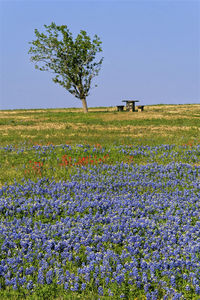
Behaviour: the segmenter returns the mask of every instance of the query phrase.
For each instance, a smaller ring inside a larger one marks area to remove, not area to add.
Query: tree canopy
[[[92,40],[86,32],[82,29],[75,39],[73,39],[72,35],[66,25],[58,26],[52,22],[49,26],[45,25],[45,33],[40,33],[36,28],[35,31],[36,40],[30,42],[31,46],[28,53],[31,54],[31,61],[35,63],[35,68],[44,71],[49,71],[55,75],[52,80],[62,86],[77,98],[79,98],[82,102],[84,112],[88,112],[86,98],[89,94],[91,87],[91,83],[93,78],[98,75],[103,61],[103,57],[98,60],[96,57],[97,53],[102,52],[101,43],[100,39],[96,34]]]

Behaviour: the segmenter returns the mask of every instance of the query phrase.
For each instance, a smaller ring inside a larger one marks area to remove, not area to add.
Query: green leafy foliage
[[[97,35],[94,36],[93,40],[87,35],[86,31],[82,30],[80,32],[74,40],[66,25],[58,26],[52,22],[50,26],[44,25],[46,32],[41,34],[36,28],[35,33],[36,38],[34,41],[30,42],[31,46],[28,53],[32,55],[30,60],[35,64],[35,68],[44,71],[51,71],[55,76],[51,79],[55,82],[61,85],[77,98],[82,100],[84,106],[84,112],[87,112],[87,107],[86,98],[89,94],[92,80],[99,73],[103,59],[96,60],[96,54],[102,51],[101,44],[102,43]]]

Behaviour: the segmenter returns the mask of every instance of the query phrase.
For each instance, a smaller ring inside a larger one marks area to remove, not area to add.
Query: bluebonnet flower
[[[193,285],[197,285],[199,282],[199,280],[195,277],[193,277],[192,280]]]
[[[121,284],[124,280],[124,276],[123,275],[119,275],[117,276],[116,277],[116,281],[118,285],[122,285]]]
[[[95,280],[95,285],[98,286],[100,281],[99,280],[97,277]]]
[[[148,278],[147,274],[143,272],[142,275],[142,279],[144,283],[147,283],[148,282]]]
[[[195,285],[195,291],[197,295],[200,295],[200,286],[199,285]]]
[[[71,287],[71,290],[74,291],[78,291],[79,289],[79,283],[77,282],[75,282],[74,286]]]
[[[69,283],[67,282],[65,282],[64,287],[65,290],[68,290],[69,288]]]
[[[86,284],[84,283],[82,283],[81,288],[81,290],[85,290],[86,288]]]
[[[18,277],[17,281],[18,281],[19,286],[22,286],[27,282],[26,277],[26,276],[21,277],[23,278]]]
[[[106,285],[108,285],[110,281],[110,278],[108,277],[106,277],[105,280]]]
[[[33,287],[33,283],[31,279],[27,284],[27,289],[31,290]]]
[[[98,288],[98,294],[102,296],[103,296],[104,292],[103,293],[103,288],[104,287],[100,286]]]
[[[112,291],[109,289],[108,288],[108,293],[111,298],[113,295],[114,295]]]
[[[186,285],[185,289],[188,291],[190,291],[191,287],[188,285]]]
[[[38,271],[38,278],[37,282],[40,284],[44,284],[44,277],[42,268],[41,267]]]
[[[141,281],[137,280],[136,283],[137,287],[140,288],[141,286]]]
[[[46,282],[47,284],[51,284],[53,279],[53,271],[51,268],[46,274]]]
[[[0,275],[1,277],[4,273],[4,268],[1,264],[0,266]]]
[[[35,267],[31,266],[32,267],[26,268],[25,273],[27,275],[32,275],[35,270]]]
[[[184,273],[183,275],[183,279],[186,280],[187,280],[188,277],[187,274]]]
[[[174,275],[172,275],[170,279],[171,285],[174,287],[176,287],[176,279]]]
[[[147,292],[149,291],[150,285],[151,284],[146,283],[148,284],[144,284],[144,291]]]
[[[151,294],[152,293],[148,292],[146,294],[146,300],[151,300],[152,299]]]
[[[182,296],[182,294],[180,293],[175,293],[172,298],[172,300],[181,300]]]

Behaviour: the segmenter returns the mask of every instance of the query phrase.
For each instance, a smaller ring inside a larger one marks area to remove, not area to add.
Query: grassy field
[[[25,142],[30,145],[35,144],[92,144],[96,144],[109,145],[113,144],[120,145],[124,144],[151,145],[156,145],[165,143],[181,145],[190,142],[197,144],[200,139],[200,105],[158,105],[154,106],[146,106],[144,112],[117,112],[115,108],[93,108],[89,109],[89,114],[83,114],[80,109],[17,110],[9,111],[0,111],[0,145],[4,146],[8,144],[18,145]]]
[[[123,145],[136,147],[145,146],[156,146],[164,144],[174,145],[176,150],[181,154],[185,145],[189,147],[200,144],[200,105],[158,105],[154,106],[146,106],[144,112],[117,112],[115,108],[91,108],[86,116],[80,109],[17,110],[5,111],[0,111],[0,146],[2,147],[0,161],[1,168],[0,181],[0,186],[6,182],[11,184],[15,180],[19,181],[23,179],[31,178],[32,179],[38,176],[44,176],[67,179],[73,170],[75,164],[71,162],[68,165],[67,172],[61,167],[66,164],[67,158],[62,156],[67,155],[80,164],[81,159],[86,155],[91,162],[99,160],[105,161],[108,163],[113,163],[121,161],[126,162],[131,162],[130,150],[126,153],[121,153],[118,147]],[[150,156],[134,155],[134,163],[146,163],[151,162]],[[35,149],[39,144],[41,148],[48,145],[56,145],[55,149]],[[66,149],[62,149],[62,145],[70,145],[73,150]],[[76,148],[76,145],[87,145],[87,152],[81,147]],[[13,151],[6,151],[2,149],[6,147],[11,147]],[[93,149],[95,146],[97,149],[95,153]],[[157,158],[158,162],[160,158],[158,154]],[[159,150],[161,155],[163,150]]]
[[[95,299],[161,300],[165,299],[182,300],[198,300],[200,295],[199,258],[200,162],[200,105],[165,105],[145,106],[144,112],[117,112],[115,108],[90,108],[87,116],[79,109],[51,109],[0,111],[0,295],[0,299]]]

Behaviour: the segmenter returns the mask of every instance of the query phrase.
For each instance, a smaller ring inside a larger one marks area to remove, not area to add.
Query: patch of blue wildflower
[[[58,181],[47,178],[42,178],[35,181],[31,180],[4,186],[0,189],[0,280],[1,291],[12,290],[16,292],[23,288],[27,294],[53,288],[62,291],[63,295],[74,294],[86,297],[91,293],[97,294],[98,298],[108,297],[150,299],[199,299],[200,295],[200,201],[200,166],[173,161],[167,164],[153,162],[143,165],[120,162],[112,165],[102,164],[95,166],[84,166],[77,168],[75,173],[70,180],[62,180]],[[174,150],[173,146],[165,147],[166,151]],[[129,148],[122,148],[118,151],[133,151]],[[150,150],[142,147],[143,154]],[[160,151],[158,147],[150,151]]]

